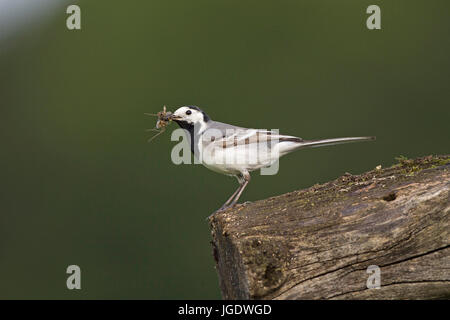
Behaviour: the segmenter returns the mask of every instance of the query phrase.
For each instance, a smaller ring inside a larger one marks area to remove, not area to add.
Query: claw
[[[206,218],[206,222],[207,221],[213,216],[217,213],[220,212],[225,211],[225,210],[234,206],[236,205],[234,204],[230,205],[224,205],[215,211],[210,215]]]

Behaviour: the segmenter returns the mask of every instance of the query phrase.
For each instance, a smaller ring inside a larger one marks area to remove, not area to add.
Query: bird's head
[[[171,119],[176,122],[181,126],[186,125],[202,125],[210,120],[209,116],[203,111],[199,108],[195,106],[184,106],[179,108],[172,114]]]

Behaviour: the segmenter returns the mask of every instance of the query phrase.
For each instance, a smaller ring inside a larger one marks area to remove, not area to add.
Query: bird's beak
[[[170,120],[177,120],[181,119],[181,117],[173,114],[170,116]]]

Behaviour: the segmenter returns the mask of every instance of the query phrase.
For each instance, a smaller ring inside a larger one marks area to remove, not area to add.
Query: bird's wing
[[[274,131],[263,129],[249,129],[216,122],[203,133],[203,143],[208,145],[210,147],[217,147],[226,148],[252,144],[280,142],[286,141],[295,142],[302,142],[304,139],[292,136],[280,135]]]

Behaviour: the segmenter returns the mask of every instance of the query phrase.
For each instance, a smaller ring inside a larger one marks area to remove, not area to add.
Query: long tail
[[[304,140],[300,142],[297,148],[318,147],[332,145],[347,143],[356,142],[367,141],[371,141],[376,140],[376,136],[368,136],[364,137],[352,137],[336,138],[328,139],[308,140]]]

